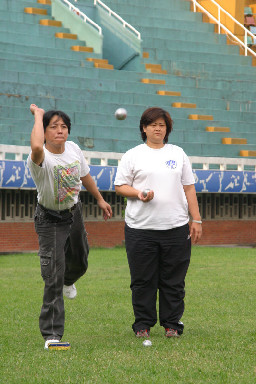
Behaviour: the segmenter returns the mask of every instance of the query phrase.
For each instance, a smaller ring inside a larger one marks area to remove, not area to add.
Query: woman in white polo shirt
[[[172,130],[172,120],[168,112],[160,108],[148,108],[142,115],[140,122],[140,130],[142,139],[144,143],[131,149],[124,154],[118,168],[115,183],[116,193],[123,196],[127,197],[127,205],[125,213],[125,244],[131,276],[132,301],[135,319],[132,327],[137,337],[149,337],[150,329],[157,323],[157,312],[156,308],[157,290],[159,290],[159,315],[160,325],[164,327],[166,337],[176,337],[182,334],[184,326],[180,320],[184,312],[185,278],[190,261],[191,251],[191,237],[195,244],[200,238],[202,233],[202,224],[198,206],[192,170],[189,160],[183,149],[175,145],[167,144],[169,135]],[[192,218],[192,222],[189,229],[189,212]]]

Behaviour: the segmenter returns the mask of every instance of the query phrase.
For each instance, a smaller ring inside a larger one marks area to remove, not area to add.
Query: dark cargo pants
[[[39,325],[41,333],[45,340],[50,339],[57,339],[61,340],[64,332],[65,313],[63,295],[63,285],[71,285],[79,279],[86,272],[88,265],[88,258],[89,248],[86,233],[82,216],[82,204],[80,201],[72,212],[66,212],[51,211],[44,208],[40,205],[37,205],[35,216],[35,228],[38,235],[39,243],[39,252],[41,267],[41,274],[45,284],[44,290],[43,303],[39,320]]]
[[[160,325],[166,328],[171,328],[177,330],[179,334],[182,334],[184,326],[180,320],[184,311],[185,283],[185,278],[190,261],[191,251],[191,241],[189,233],[189,224],[169,230],[151,230],[135,229],[125,226],[125,243],[131,277],[132,303],[135,317],[135,321],[132,327],[135,333],[140,330],[145,329],[149,329],[155,325],[157,321],[156,300],[157,302],[157,291],[159,291],[159,313]]]

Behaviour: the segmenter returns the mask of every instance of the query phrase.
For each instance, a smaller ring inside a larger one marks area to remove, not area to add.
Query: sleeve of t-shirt
[[[188,156],[184,153],[183,154],[183,164],[182,177],[181,182],[182,180],[182,185],[188,185],[195,184],[195,181],[192,169],[192,167],[189,160]]]
[[[80,153],[81,161],[80,159],[81,169],[81,176],[79,177],[83,177],[87,175],[90,171],[90,169],[83,154],[81,150],[80,149]]]
[[[38,165],[32,161],[31,156],[32,152],[30,152],[30,153],[27,160],[27,165],[30,171],[32,177],[34,181],[44,172],[44,168]]]
[[[125,185],[129,185],[131,186],[133,182],[133,175],[132,166],[128,153],[124,154],[118,166],[116,175],[115,179],[114,184],[118,186]]]

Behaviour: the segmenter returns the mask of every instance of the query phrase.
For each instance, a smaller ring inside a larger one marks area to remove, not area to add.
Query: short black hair
[[[68,132],[70,135],[71,127],[71,122],[70,118],[67,114],[62,111],[56,110],[52,110],[45,112],[43,116],[43,123],[44,131],[46,131],[46,128],[49,124],[52,117],[56,115],[57,116],[61,117],[63,121],[68,128]]]
[[[166,134],[163,140],[165,144],[168,142],[168,137],[171,132],[173,129],[173,121],[171,118],[170,113],[165,110],[161,108],[157,107],[151,107],[144,111],[141,117],[140,122],[140,128],[141,136],[143,141],[146,142],[147,138],[146,134],[143,129],[145,127],[151,124],[155,121],[160,118],[164,118],[166,125]]]

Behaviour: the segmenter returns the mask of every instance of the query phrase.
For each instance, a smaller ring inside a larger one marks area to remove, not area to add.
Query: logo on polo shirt
[[[177,166],[177,162],[174,160],[169,160],[165,162],[166,166],[171,169],[175,169]]]

